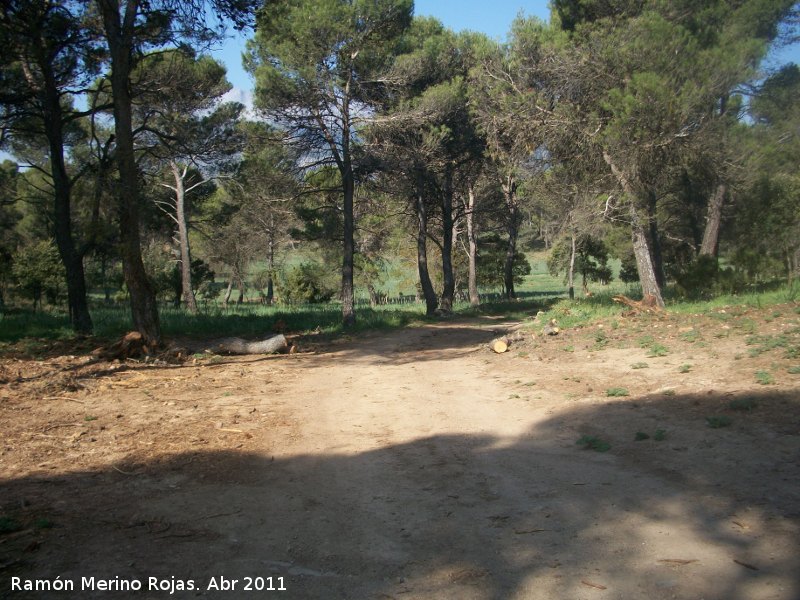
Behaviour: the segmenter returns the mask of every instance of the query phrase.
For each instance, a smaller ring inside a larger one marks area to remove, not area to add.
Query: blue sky
[[[535,16],[547,21],[550,13],[547,0],[454,0],[415,0],[415,14],[438,17],[445,26],[456,31],[467,29],[482,32],[500,41],[504,40],[514,18],[521,12],[529,16]],[[251,90],[253,86],[250,76],[242,69],[241,56],[245,43],[245,37],[238,36],[230,39],[224,47],[212,54],[225,63],[228,69],[228,78],[240,94],[232,99],[242,101],[246,98],[240,93]],[[800,64],[800,44],[778,53],[768,61],[768,66],[774,67],[790,61]]]

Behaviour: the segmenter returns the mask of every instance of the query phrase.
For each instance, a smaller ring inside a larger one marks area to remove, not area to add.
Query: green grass
[[[611,447],[609,443],[595,436],[586,436],[586,435],[577,440],[576,444],[584,447],[584,449],[591,449],[600,452],[607,452]]]
[[[787,369],[788,374],[800,374],[800,366],[792,366]]]
[[[757,404],[757,401],[751,398],[742,398],[733,400],[729,403],[729,407],[733,410],[747,412],[749,412],[756,408]]]
[[[692,368],[692,365],[688,364],[684,364],[679,367],[679,372],[684,374],[690,372]]]
[[[706,418],[707,426],[714,429],[722,428],[730,426],[732,423],[732,419],[727,416],[724,415],[720,416],[714,416]]]
[[[285,331],[299,334],[315,332],[333,336],[348,333],[342,330],[340,305],[335,304],[292,306],[280,305],[272,307],[259,304],[232,305],[226,308],[213,304],[204,305],[197,316],[171,306],[161,306],[160,316],[164,336],[221,337],[225,336],[258,337],[272,332],[277,322],[285,325]],[[561,278],[548,275],[542,253],[530,255],[533,271],[518,288],[521,300],[512,302],[488,302],[476,308],[463,303],[456,305],[456,314],[468,317],[489,315],[525,321],[541,309],[543,323],[555,318],[562,330],[602,322],[614,329],[624,308],[611,300],[614,294],[623,293],[636,298],[636,290],[615,282],[606,287],[593,286],[594,296],[571,301],[564,297],[566,289]],[[57,309],[34,313],[29,310],[12,310],[0,315],[0,352],[6,345],[22,342],[34,353],[45,342],[73,339],[66,312]],[[761,292],[719,297],[711,301],[693,302],[673,300],[667,292],[668,312],[676,314],[703,314],[730,321],[747,331],[753,327],[748,320],[736,321],[748,307],[764,308],[796,300],[800,294],[800,284]],[[357,324],[354,331],[390,329],[426,322],[423,305],[413,303],[372,308],[362,305],[357,308]],[[91,311],[97,339],[113,339],[133,329],[128,306],[93,305]],[[788,332],[782,336],[754,339],[753,350],[783,348],[789,359],[800,357],[800,343]],[[650,348],[651,355],[660,356],[669,351],[650,335],[638,339],[640,347]],[[608,342],[605,332],[600,332],[594,338],[595,349],[605,347]],[[691,342],[695,338],[694,330],[683,334],[683,340]],[[565,350],[571,353],[575,346],[568,345]],[[648,316],[642,315],[639,319],[647,323]]]
[[[699,330],[692,329],[692,330],[685,332],[680,335],[681,339],[689,343],[694,343],[698,341],[701,337]]]
[[[665,346],[659,343],[656,343],[651,346],[649,350],[648,357],[664,357],[669,353],[669,349]]]
[[[631,365],[632,370],[633,369],[642,369],[649,368],[649,364],[645,362],[638,362]]]
[[[625,397],[630,395],[628,389],[621,387],[614,387],[607,389],[606,393],[608,397]]]
[[[762,385],[771,385],[775,383],[775,379],[769,372],[765,371],[757,371],[755,374],[756,382]]]
[[[0,534],[12,533],[21,529],[22,527],[16,520],[10,517],[0,517]]]

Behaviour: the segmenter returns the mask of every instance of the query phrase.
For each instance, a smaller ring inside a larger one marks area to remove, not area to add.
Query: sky
[[[547,0],[415,0],[415,15],[436,17],[447,27],[455,31],[468,30],[482,32],[499,41],[504,41],[514,18],[521,13],[548,21],[550,13]],[[242,68],[241,56],[247,38],[240,36],[231,37],[221,49],[213,53],[215,57],[225,63],[228,69],[228,78],[234,88],[226,99],[239,101],[247,104],[253,84],[251,77]],[[800,64],[800,43],[795,46],[777,53],[768,60],[767,66],[774,68],[790,61]]]

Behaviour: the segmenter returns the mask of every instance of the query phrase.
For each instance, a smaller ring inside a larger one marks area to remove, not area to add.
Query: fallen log
[[[509,337],[501,337],[491,341],[488,348],[498,354],[507,352],[510,342]]]
[[[219,354],[270,354],[289,351],[288,343],[284,335],[279,334],[261,341],[250,341],[233,337],[221,339],[208,349],[210,351]]]

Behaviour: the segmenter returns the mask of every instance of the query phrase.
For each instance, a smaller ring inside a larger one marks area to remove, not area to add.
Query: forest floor
[[[8,353],[0,361],[0,586],[0,598],[127,598],[128,592],[98,591],[101,578],[113,589],[141,580],[143,598],[264,598],[278,593],[254,588],[284,585],[286,598],[465,599],[800,599],[800,314],[795,303],[765,309],[733,307],[702,315],[631,316],[570,329],[545,337],[532,328],[504,354],[490,353],[486,343],[514,324],[495,319],[454,320],[319,344],[304,340],[297,355],[193,358],[180,365],[94,362],[75,348],[58,347],[38,360]],[[75,583],[73,593],[16,592],[11,583],[58,578]]]

